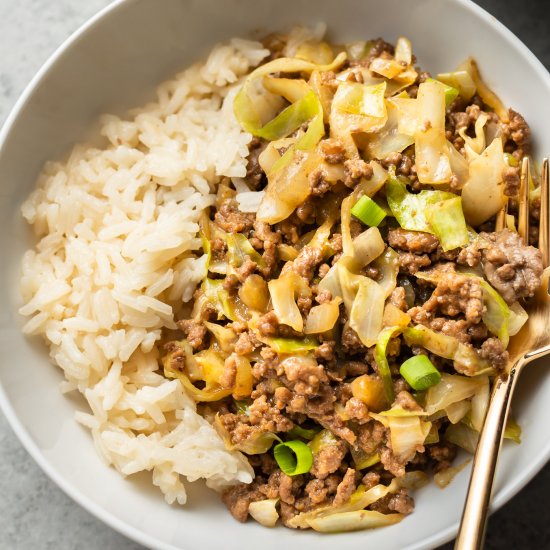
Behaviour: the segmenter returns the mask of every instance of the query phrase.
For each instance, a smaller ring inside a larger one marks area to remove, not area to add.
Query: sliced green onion
[[[321,431],[320,427],[308,429],[295,425],[292,429],[287,432],[290,436],[299,437],[308,440],[313,440],[317,434]]]
[[[372,227],[377,227],[386,216],[386,212],[377,203],[367,196],[362,196],[351,209],[351,214],[357,218],[366,225]]]
[[[298,440],[294,440],[279,444],[274,447],[274,457],[278,465],[285,474],[289,476],[293,476],[309,472],[313,462],[313,455],[311,449],[303,442]]]
[[[400,374],[414,390],[419,391],[425,390],[432,386],[436,385],[441,380],[441,374],[426,355],[419,355],[411,358],[404,362],[400,368]]]

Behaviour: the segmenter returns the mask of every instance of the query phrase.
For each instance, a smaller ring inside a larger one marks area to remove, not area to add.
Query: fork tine
[[[545,158],[542,166],[540,208],[539,237],[539,249],[542,254],[544,267],[548,267],[550,260],[550,203],[550,191],[548,158]]]
[[[527,245],[529,241],[529,184],[530,166],[528,157],[524,157],[522,162],[521,173],[521,179],[519,197],[519,199],[518,233]]]

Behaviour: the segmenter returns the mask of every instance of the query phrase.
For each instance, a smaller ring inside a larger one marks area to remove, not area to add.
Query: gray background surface
[[[71,500],[47,478],[22,447],[0,412],[0,550],[84,549],[91,550],[140,550],[141,546],[128,540],[100,522]],[[107,0],[0,0],[0,124],[2,124],[24,87],[57,46],[93,14],[110,2]],[[550,549],[550,464],[519,494],[491,518],[486,543],[486,549]],[[478,0],[480,4],[499,19],[524,41],[546,66],[550,69],[550,5],[548,0]],[[452,550],[450,543],[439,550]]]

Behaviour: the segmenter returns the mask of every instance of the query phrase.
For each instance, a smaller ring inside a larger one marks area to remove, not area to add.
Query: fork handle
[[[524,363],[524,359],[520,358],[510,370],[508,377],[504,380],[500,378],[496,380],[474,458],[468,490],[458,535],[455,544],[455,550],[479,550],[483,548],[485,532],[495,472],[509,408],[518,373]]]

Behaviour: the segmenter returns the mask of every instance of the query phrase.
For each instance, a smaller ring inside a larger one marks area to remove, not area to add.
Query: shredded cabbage
[[[442,201],[457,198],[455,194],[442,191],[434,191],[424,190],[417,194],[408,193],[405,183],[399,179],[391,176],[386,183],[386,194],[389,206],[393,214],[402,228],[413,231],[434,232],[427,220],[425,214],[428,206]]]
[[[405,37],[399,37],[396,43],[395,50],[395,60],[404,66],[408,66],[412,64],[412,46],[410,40]]]
[[[432,427],[432,423],[428,421],[424,421],[419,418],[424,415],[411,411],[406,411],[401,408],[391,414],[382,414],[369,413],[371,417],[380,422],[390,430],[391,447],[394,455],[404,462],[408,461],[414,456],[416,452],[423,452],[424,448],[423,445]]]
[[[509,336],[513,336],[517,334],[528,320],[528,314],[518,301],[510,306],[509,311],[510,309],[509,325],[508,330]]]
[[[433,231],[440,241],[441,246],[444,251],[448,251],[465,246],[469,243],[469,236],[462,208],[462,202],[459,196],[428,205],[425,210],[425,216]]]
[[[400,128],[401,118],[402,120],[401,111],[396,104],[389,100],[386,101],[387,111],[387,121],[384,127],[377,132],[369,135],[366,148],[369,157],[376,159],[384,159],[393,152],[400,152],[414,143],[414,134],[403,133]]]
[[[445,102],[446,108],[450,106],[459,94],[459,90],[456,88],[448,85],[440,81],[443,86],[444,91],[445,95]],[[436,81],[435,79],[429,78],[426,80],[429,82]]]
[[[420,131],[416,133],[415,148],[416,167],[418,178],[421,183],[436,184],[446,183],[450,181],[452,174],[448,149],[446,144],[445,129],[445,90],[443,84],[436,81],[420,83],[417,96]]]
[[[276,507],[279,499],[267,499],[259,501],[251,502],[248,507],[248,511],[252,518],[265,527],[274,527],[279,517]]]
[[[310,527],[319,532],[326,533],[346,532],[387,526],[400,522],[405,516],[399,513],[385,514],[376,511],[358,510],[359,511],[344,512],[312,519],[308,523]]]
[[[264,454],[270,449],[275,441],[281,442],[281,440],[274,432],[265,432],[257,431],[251,432],[249,437],[236,444],[232,442],[231,434],[227,430],[221,421],[219,413],[217,413],[213,423],[214,427],[224,442],[225,446],[228,450],[238,450],[250,455]]]
[[[502,174],[505,165],[504,161],[502,139],[498,137],[476,158],[471,161],[469,167],[469,178],[462,190],[462,198],[463,208],[466,220],[470,225],[475,226],[482,224],[498,212],[503,206],[507,200],[504,194],[504,188]]]
[[[268,286],[274,311],[279,322],[291,327],[298,332],[302,332],[303,328],[303,318],[295,300],[297,295],[302,292],[307,292],[311,293],[311,291],[300,277],[291,271],[282,275],[277,279],[273,279],[268,282]]]
[[[378,131],[384,127],[387,121],[387,113],[384,95],[386,90],[386,83],[368,85],[347,81],[340,84],[333,99],[329,121],[332,137],[340,139],[344,146],[349,157],[354,158],[358,157],[357,147],[353,139],[352,133],[367,132],[373,132]]]
[[[422,325],[417,325],[414,327],[409,327],[404,330],[404,334],[405,340],[409,346],[413,345],[423,347],[434,354],[447,359],[453,360],[455,369],[460,372],[468,376],[473,376],[494,372],[489,363],[478,355],[474,348],[460,342],[454,337],[435,332]]]
[[[465,145],[465,149],[468,160],[470,161],[475,158],[480,154],[481,154],[486,147],[486,139],[484,127],[488,120],[488,115],[485,113],[481,113],[478,117],[475,123],[475,138],[468,136],[466,132],[466,127],[461,128],[459,131],[459,135],[464,139]]]
[[[424,407],[427,414],[432,415],[441,410],[446,410],[452,405],[470,398],[474,396],[486,382],[487,378],[483,377],[474,378],[457,375],[453,375],[442,373],[440,382],[427,390],[426,394]]]
[[[304,329],[304,334],[316,334],[325,332],[333,328],[339,316],[339,305],[342,300],[338,297],[328,302],[312,307],[308,315]]]
[[[258,265],[262,267],[265,264],[261,256],[252,246],[246,237],[240,233],[228,233],[226,236],[226,240],[228,251],[228,258],[231,265],[236,268],[241,267],[248,257]]]
[[[441,73],[437,75],[437,80],[457,90],[461,97],[468,101],[476,94],[476,85],[467,70],[458,70],[450,73]]]
[[[234,109],[235,115],[244,130],[254,135],[263,128],[262,119],[257,109],[258,95],[257,93],[252,96],[254,85],[265,76],[270,74],[277,73],[311,72],[315,70],[326,71],[333,70],[339,67],[346,60],[347,56],[343,51],[328,65],[318,65],[305,60],[289,58],[280,58],[262,65],[248,75],[242,87],[237,94],[234,100]],[[269,93],[264,89],[264,96]]]
[[[275,169],[276,163],[272,168],[272,174],[269,179],[265,194],[261,202],[256,216],[258,220],[271,224],[279,222],[290,216],[294,210],[308,198],[311,192],[311,185],[309,181],[309,175],[318,165],[321,159],[320,155],[314,151],[305,151],[297,150],[292,156],[289,163],[281,169]]]
[[[501,121],[505,122],[505,123],[509,121],[508,111],[502,102],[482,80],[476,61],[470,57],[459,67],[459,70],[464,70],[469,74],[475,86],[476,90],[483,102],[495,111]]]
[[[395,326],[385,328],[379,332],[374,353],[375,360],[377,364],[379,374],[383,382],[384,388],[384,392],[387,402],[391,404],[395,397],[389,364],[386,355],[386,350],[390,339],[398,334],[402,331],[402,327]]]
[[[399,270],[399,256],[392,248],[387,247],[385,251],[374,260],[371,264],[380,272],[380,276],[377,281],[377,282],[384,292],[385,298],[389,297],[397,285],[397,278]]]
[[[469,163],[459,151],[447,140],[447,146],[449,154],[450,163],[453,174],[456,179],[456,183],[455,187],[461,189],[468,180],[469,178]]]
[[[340,505],[332,505],[322,506],[307,512],[303,512],[290,519],[288,523],[291,527],[298,528],[307,528],[313,520],[320,518],[329,517],[338,514],[362,510],[377,501],[389,494],[396,492],[400,487],[400,481],[395,477],[387,487],[381,484],[376,485],[370,489],[366,490],[365,486],[361,485],[356,490],[351,496],[348,501]]]
[[[350,312],[349,322],[350,326],[357,334],[364,345],[370,347],[376,344],[380,332],[382,328],[382,321],[384,309],[385,295],[382,287],[372,280],[366,277],[362,277]]]
[[[347,266],[357,272],[377,258],[379,258],[384,251],[386,246],[382,237],[380,231],[377,227],[371,227],[353,239],[350,253],[344,251],[344,254],[349,258]]]

